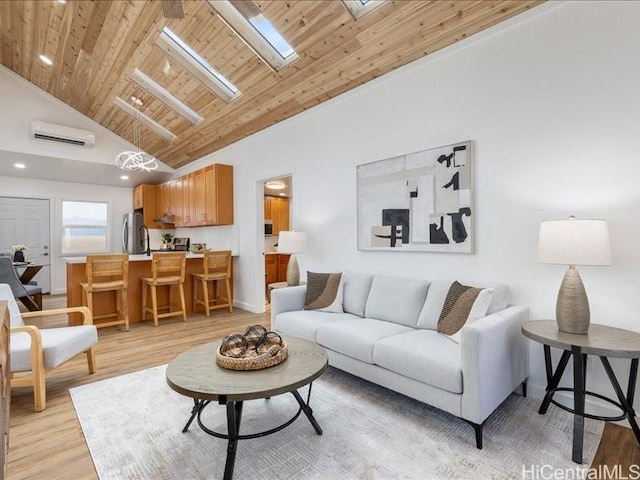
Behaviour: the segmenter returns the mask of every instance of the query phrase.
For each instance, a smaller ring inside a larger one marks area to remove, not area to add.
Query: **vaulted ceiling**
[[[0,62],[26,79],[126,139],[133,142],[133,116],[115,104],[130,104],[130,96],[135,95],[144,102],[139,111],[176,136],[171,141],[143,125],[141,147],[167,164],[177,168],[393,70],[540,4],[543,0],[421,1],[386,1],[356,20],[344,1],[336,0],[235,0],[235,4],[262,13],[296,51],[298,58],[277,72],[220,17],[215,5],[220,1],[168,0],[160,1],[4,0],[0,2]],[[238,88],[240,94],[230,101],[219,96],[160,39],[163,27],[167,27]],[[156,90],[143,87],[136,69],[203,118],[197,125],[181,114]],[[48,66],[38,58],[42,53],[54,63]],[[167,18],[183,14],[185,18]]]

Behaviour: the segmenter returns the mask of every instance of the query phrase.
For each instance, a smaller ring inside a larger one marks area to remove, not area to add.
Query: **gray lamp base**
[[[559,330],[569,333],[580,334],[587,334],[590,322],[590,312],[588,300],[584,286],[580,276],[577,270],[574,266],[570,266],[563,279],[558,294],[556,308],[556,318]]]
[[[288,286],[298,286],[300,283],[300,275],[298,262],[295,254],[292,254],[289,259],[288,263],[287,268],[286,278]]]

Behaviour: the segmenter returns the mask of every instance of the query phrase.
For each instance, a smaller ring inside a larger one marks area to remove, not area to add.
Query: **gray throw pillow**
[[[307,284],[304,310],[316,310],[335,313],[343,313],[343,288],[342,273],[323,273],[307,272]]]

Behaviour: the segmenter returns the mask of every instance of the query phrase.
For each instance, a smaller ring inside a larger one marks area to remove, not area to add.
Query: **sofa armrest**
[[[10,327],[10,334],[27,333],[30,337],[30,361],[31,369],[34,375],[34,378],[39,378],[39,376],[43,376],[45,370],[42,337],[40,329],[35,326],[30,325]],[[14,382],[15,385],[18,382]]]
[[[275,289],[271,292],[271,324],[274,325],[274,320],[278,314],[289,311],[294,311],[303,310],[305,302],[306,292],[306,285],[302,285],[300,286]]]
[[[521,331],[521,324],[529,318],[528,307],[512,306],[463,327],[461,334],[461,344],[463,387],[461,406],[462,418],[480,424],[526,379],[529,373],[529,355],[527,342]]]

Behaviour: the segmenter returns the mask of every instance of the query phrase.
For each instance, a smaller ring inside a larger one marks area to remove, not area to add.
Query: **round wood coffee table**
[[[281,430],[295,421],[303,411],[319,436],[323,431],[313,416],[313,411],[309,405],[312,382],[326,371],[328,363],[327,355],[324,349],[315,343],[300,339],[283,336],[288,346],[288,358],[283,363],[266,369],[253,371],[235,371],[219,367],[216,362],[216,352],[221,340],[196,347],[179,355],[169,363],[166,372],[167,384],[176,392],[194,399],[194,406],[183,430],[185,433],[196,417],[201,429],[212,436],[228,440],[227,455],[223,479],[230,480],[233,475],[238,440],[253,439],[268,435]],[[299,409],[291,419],[279,426],[263,432],[243,435],[239,434],[243,402],[249,400],[269,398],[284,393],[292,393],[299,405]],[[201,411],[213,401],[226,406],[228,433],[220,433],[207,428],[201,421]],[[306,385],[310,385],[306,403],[297,390]]]

